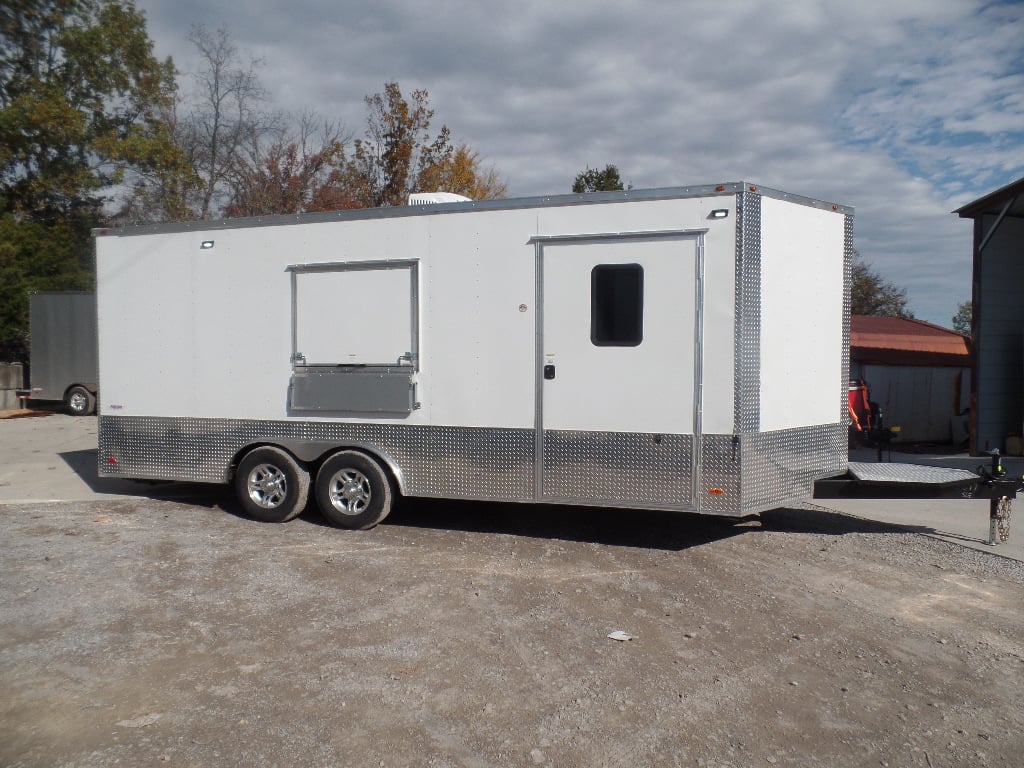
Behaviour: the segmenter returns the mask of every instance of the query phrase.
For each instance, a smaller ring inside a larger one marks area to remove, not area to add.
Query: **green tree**
[[[572,188],[573,193],[581,193],[603,191],[617,191],[625,189],[616,165],[609,164],[602,170],[588,168],[576,176]],[[633,188],[630,184],[627,188]]]
[[[9,213],[0,215],[0,361],[27,361],[27,344],[29,337],[28,296],[31,291],[50,290],[88,290],[92,288],[92,245],[87,220],[46,222],[20,219]]]
[[[968,335],[972,334],[973,309],[971,301],[966,301],[959,304],[956,312],[952,319],[952,328],[960,333]]]
[[[907,305],[906,290],[882,278],[856,251],[852,262],[851,286],[851,313],[859,315],[892,316],[906,318],[914,317]]]
[[[0,7],[0,354],[9,359],[25,359],[28,332],[27,293],[32,290],[90,289],[92,284],[90,229],[102,220],[102,205],[121,184],[132,185],[134,173],[159,173],[179,157],[160,114],[173,98],[175,70],[170,60],[162,62],[155,59],[143,16],[129,0],[6,0]]]
[[[51,222],[83,209],[97,213],[105,193],[124,180],[126,172],[134,168],[153,168],[164,164],[175,149],[157,112],[172,98],[174,71],[171,61],[159,62],[154,56],[143,16],[129,0],[7,0],[0,8],[0,182],[3,192],[3,210]]]

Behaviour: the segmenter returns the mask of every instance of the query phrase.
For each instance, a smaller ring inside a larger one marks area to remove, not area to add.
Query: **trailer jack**
[[[1006,496],[998,498],[992,498],[990,504],[990,523],[989,538],[986,543],[991,546],[996,546],[1000,543],[1006,543],[1009,539],[1011,511],[1011,499]]]

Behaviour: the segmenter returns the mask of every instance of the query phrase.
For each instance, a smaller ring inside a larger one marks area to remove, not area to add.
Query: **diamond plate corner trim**
[[[686,509],[692,509],[692,481],[694,438],[690,435],[565,431],[544,431],[542,499],[588,503],[616,503]]]
[[[840,412],[839,419],[841,423],[847,424],[849,419],[848,412],[848,384],[850,376],[850,363],[852,288],[852,265],[854,252],[853,241],[853,230],[854,218],[852,214],[846,214],[844,224],[844,278],[843,301],[843,334],[840,391]]]
[[[732,435],[706,434],[701,437],[701,464],[697,492],[698,511],[721,514],[738,514],[741,509],[740,439]]]
[[[737,196],[737,205],[741,218],[741,225],[737,227],[735,307],[735,367],[734,420],[736,433],[740,435],[758,431],[760,424],[760,358],[761,272],[761,195],[747,192]]]
[[[104,476],[223,483],[230,481],[231,465],[238,453],[251,445],[279,442],[290,446],[305,445],[314,457],[344,446],[356,446],[378,451],[390,458],[402,475],[403,492],[409,495],[520,501],[533,499],[534,463],[533,430],[470,428],[324,422],[100,416],[99,423],[99,475]],[[107,464],[108,457],[116,458],[117,464]]]
[[[746,514],[773,508],[794,500],[811,498],[814,480],[842,473],[846,468],[848,435],[845,423],[830,425],[821,425],[741,436],[742,464],[742,499],[741,508]]]

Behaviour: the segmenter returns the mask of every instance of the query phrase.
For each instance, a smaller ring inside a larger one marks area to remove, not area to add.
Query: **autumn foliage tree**
[[[429,133],[434,112],[429,106],[429,93],[422,89],[413,90],[408,100],[402,95],[398,82],[388,82],[382,92],[365,98],[368,112],[365,136],[356,140],[344,172],[336,178],[337,183],[347,187],[357,207],[397,206],[405,204],[409,194],[419,189],[420,177],[424,170],[445,161],[453,152],[448,129],[443,125],[435,136]]]
[[[482,169],[480,154],[462,142],[454,151],[439,162],[424,169],[420,174],[419,183],[419,191],[442,191],[456,193],[474,200],[502,198],[507,195],[507,185],[494,168]]]
[[[227,216],[251,216],[281,213],[298,213],[352,206],[340,205],[345,201],[334,193],[333,181],[337,173],[343,169],[344,151],[342,130],[338,123],[322,122],[314,113],[307,113],[299,119],[297,131],[281,131],[273,140],[256,142],[248,151],[245,162],[239,164],[231,183],[231,199],[225,210]]]

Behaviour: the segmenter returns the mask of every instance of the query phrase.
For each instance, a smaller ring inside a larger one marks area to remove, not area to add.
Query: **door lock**
[[[543,376],[545,380],[551,380],[555,379],[555,365],[551,364],[546,364],[543,369]]]

